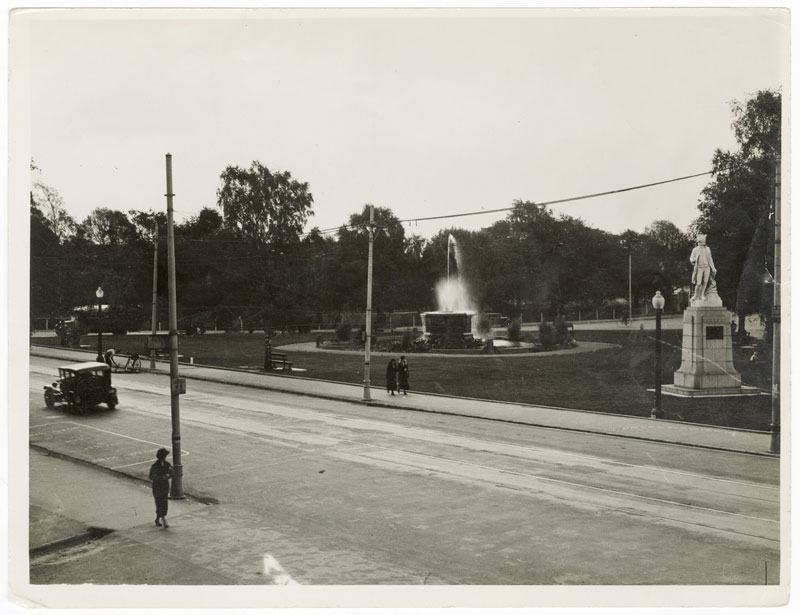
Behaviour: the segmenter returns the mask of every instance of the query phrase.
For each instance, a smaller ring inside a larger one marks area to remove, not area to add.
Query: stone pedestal
[[[742,394],[741,377],[734,367],[732,339],[730,327],[731,313],[721,305],[710,305],[704,301],[691,306],[684,311],[683,320],[682,355],[680,368],[674,373],[674,385],[664,385],[663,392],[667,394],[686,396],[710,396]]]

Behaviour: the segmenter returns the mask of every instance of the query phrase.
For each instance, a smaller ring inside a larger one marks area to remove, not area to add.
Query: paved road
[[[662,421],[625,415],[482,400],[426,393],[415,393],[408,396],[388,396],[382,387],[372,386],[370,405],[424,412],[478,418],[519,424],[610,435],[659,442],[665,442],[760,455],[772,455],[770,433],[708,426],[675,421]],[[338,401],[355,401],[363,399],[363,386],[359,385],[286,376],[279,370],[267,374],[257,371],[216,368],[196,365],[180,365],[180,374],[191,382],[202,381],[251,387],[266,391],[277,391]],[[32,356],[58,358],[58,364],[90,360],[94,360],[94,352],[52,347],[31,347]],[[157,362],[156,372],[165,375],[169,369],[168,362]]]
[[[758,584],[778,582],[778,459],[566,431],[452,415],[422,413],[194,380],[181,402],[186,492],[193,497],[168,530],[157,530],[148,517],[140,525],[121,523],[113,534],[70,552],[68,561],[49,553],[33,561],[31,579],[38,583],[291,584],[519,584],[523,585],[646,584]],[[32,357],[30,439],[36,451],[45,450],[135,479],[143,479],[156,447],[169,444],[170,410],[166,376],[159,374],[118,375],[120,408],[77,418],[42,406],[41,387],[59,361]],[[145,512],[151,504],[149,494],[126,481],[120,490],[101,481],[86,491],[87,476],[73,504],[49,511],[92,525],[82,506],[97,512],[93,500],[117,499]],[[57,489],[46,466],[32,475],[31,504],[45,510],[55,508],[40,492]]]

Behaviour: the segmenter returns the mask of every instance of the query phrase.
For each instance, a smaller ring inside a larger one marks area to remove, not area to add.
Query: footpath
[[[181,364],[179,372],[182,378],[202,380],[335,400],[365,403],[381,407],[401,408],[413,411],[462,416],[542,427],[643,440],[757,455],[777,456],[770,452],[770,433],[588,411],[459,397],[430,393],[413,392],[406,396],[389,396],[383,388],[370,387],[370,401],[364,401],[364,386],[311,379],[298,376],[289,376],[280,370],[269,373],[212,367],[195,364]],[[57,347],[31,346],[31,355],[59,359],[69,362],[94,361],[95,351],[76,350]],[[155,370],[149,370],[150,360],[143,357],[142,370],[168,374],[170,365],[165,361],[157,361]]]

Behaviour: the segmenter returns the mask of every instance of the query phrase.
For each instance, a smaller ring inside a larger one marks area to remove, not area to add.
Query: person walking
[[[405,356],[401,356],[398,368],[399,389],[401,389],[404,396],[407,395],[407,391],[410,390],[409,380],[409,376],[410,372],[408,363]]]
[[[394,395],[398,388],[398,366],[395,358],[391,358],[386,369],[386,383],[387,393]]]
[[[156,512],[155,525],[160,527],[169,528],[166,517],[168,510],[168,498],[170,487],[169,481],[172,477],[172,465],[165,459],[169,454],[168,449],[162,448],[157,451],[157,459],[150,468],[149,477],[152,482],[152,490],[155,502]]]

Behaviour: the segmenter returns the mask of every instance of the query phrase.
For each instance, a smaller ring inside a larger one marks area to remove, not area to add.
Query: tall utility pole
[[[173,208],[172,167],[172,155],[166,153],[167,207],[168,231],[167,235],[168,245],[169,320],[170,381],[171,387],[171,399],[173,475],[170,494],[171,499],[184,499],[183,482],[183,467],[181,461],[180,412],[180,394],[185,391],[185,381],[178,377],[178,345],[176,291],[175,259]]]
[[[157,335],[157,273],[158,251],[159,230],[157,222],[155,228],[154,254],[153,269],[152,305],[152,312],[151,325],[153,339]],[[150,369],[154,370],[156,366],[155,363],[156,352],[153,340],[151,341],[150,358]]]
[[[372,323],[372,284],[373,262],[373,247],[375,230],[374,219],[374,209],[372,205],[369,205],[369,211],[370,217],[368,231],[369,236],[367,286],[366,322],[365,323],[366,331],[365,348],[364,371],[364,380],[363,401],[371,401],[370,382],[370,358]]]
[[[781,158],[781,134],[779,128],[775,160],[775,186],[774,209],[774,263],[772,325],[773,329],[772,372],[772,388],[771,421],[770,428],[771,434],[770,451],[774,453],[780,453],[780,375],[781,363],[780,359],[781,341],[780,313],[781,295]]]

